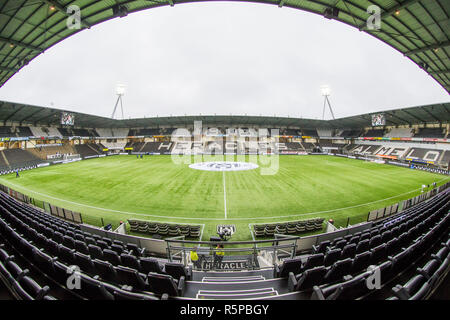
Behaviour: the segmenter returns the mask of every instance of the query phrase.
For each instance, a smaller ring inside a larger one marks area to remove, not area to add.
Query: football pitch
[[[281,222],[315,218],[334,219],[337,226],[346,226],[349,217],[352,225],[366,220],[368,212],[418,195],[422,185],[435,182],[439,185],[449,181],[449,177],[411,169],[345,158],[318,155],[302,156],[279,156],[279,169],[275,175],[261,175],[261,168],[245,171],[217,172],[190,169],[188,164],[175,164],[170,156],[145,156],[142,160],[134,156],[120,155],[46,167],[22,172],[19,179],[12,174],[0,178],[1,183],[36,199],[71,210],[81,212],[85,223],[99,226],[110,223],[116,228],[120,221],[125,221],[130,218],[159,222],[204,224],[203,241],[216,234],[216,224],[234,224],[237,230],[231,240],[252,240],[249,224]],[[260,160],[267,160],[268,156],[260,156]],[[216,156],[215,161],[222,160]]]

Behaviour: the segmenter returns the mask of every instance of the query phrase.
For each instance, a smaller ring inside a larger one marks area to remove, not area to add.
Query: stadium
[[[118,119],[56,108],[0,100],[0,290],[2,299],[33,300],[238,300],[423,300],[439,298],[436,293],[448,288],[450,215],[450,103],[420,105],[325,120],[275,116],[223,115],[195,115]],[[448,48],[450,7],[446,1],[334,1],[258,1],[303,10],[342,22],[372,35],[405,55],[450,93]],[[191,1],[45,1],[4,1],[0,6],[0,87],[44,51],[82,30],[111,19],[147,9]],[[379,5],[389,32],[378,32],[362,27],[369,16],[365,8],[371,4]],[[81,7],[81,29],[67,29],[68,9],[72,4]],[[53,37],[43,40],[41,26],[51,24]],[[429,13],[426,23],[421,20],[423,10]],[[412,32],[418,37],[412,40],[404,35]],[[406,18],[396,12],[410,12]]]

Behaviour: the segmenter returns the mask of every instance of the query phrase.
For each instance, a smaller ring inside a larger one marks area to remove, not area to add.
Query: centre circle
[[[260,167],[256,164],[247,162],[237,162],[217,161],[212,162],[207,162],[195,163],[188,166],[192,169],[208,171],[237,171],[252,170]]]

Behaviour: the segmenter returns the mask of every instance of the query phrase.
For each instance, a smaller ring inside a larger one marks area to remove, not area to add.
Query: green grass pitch
[[[205,224],[203,240],[208,240],[210,235],[215,235],[216,224],[235,224],[238,229],[232,240],[252,240],[249,223],[265,223],[300,220],[318,217],[335,219],[337,226],[345,226],[349,217],[351,225],[366,220],[368,211],[384,207],[419,194],[421,185],[436,182],[440,184],[447,182],[450,178],[417,170],[350,159],[328,156],[279,156],[279,172],[274,175],[260,175],[260,169],[222,173],[190,169],[187,164],[174,164],[169,156],[147,156],[143,159],[123,155],[88,160],[74,163],[53,166],[22,172],[19,179],[13,174],[0,178],[1,183],[39,200],[82,213],[84,222],[95,225],[101,225],[101,218],[115,227],[121,221],[133,218],[151,221],[192,223]]]

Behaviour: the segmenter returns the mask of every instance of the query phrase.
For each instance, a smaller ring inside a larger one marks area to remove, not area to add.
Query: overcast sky
[[[238,114],[300,117],[313,119],[322,117],[323,98],[320,92],[321,85],[329,85],[331,92],[330,98],[336,117],[340,117],[376,111],[450,101],[448,94],[438,83],[401,54],[375,38],[341,23],[328,20],[320,16],[292,9],[259,4],[231,3],[197,3],[158,8],[136,13],[95,26],[60,43],[37,58],[0,88],[0,100],[4,100],[65,109],[110,117],[116,100],[115,87],[120,82],[127,86],[124,102],[125,118],[175,115]],[[328,111],[325,118],[331,118]]]

